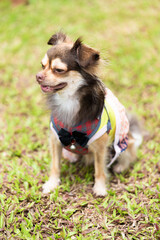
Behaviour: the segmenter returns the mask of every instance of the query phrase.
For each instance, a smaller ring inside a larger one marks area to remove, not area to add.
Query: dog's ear
[[[88,68],[92,66],[96,66],[98,62],[99,58],[100,60],[100,55],[98,51],[94,49],[89,47],[86,45],[82,44],[82,42],[81,38],[78,38],[74,44],[71,50],[76,56],[78,62],[80,66],[84,68]]]
[[[47,44],[50,45],[55,45],[66,41],[66,37],[67,38],[65,34],[61,32],[59,32],[53,35],[52,36],[49,40]]]

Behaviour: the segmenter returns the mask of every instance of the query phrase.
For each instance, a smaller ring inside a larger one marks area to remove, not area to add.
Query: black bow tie
[[[72,135],[67,131],[64,129],[62,127],[58,134],[59,136],[59,138],[61,142],[64,146],[68,146],[69,145],[74,141],[76,141],[76,143],[78,143],[81,147],[85,147],[89,139],[90,138],[88,138],[86,133],[82,133],[78,131],[74,131],[73,130]]]

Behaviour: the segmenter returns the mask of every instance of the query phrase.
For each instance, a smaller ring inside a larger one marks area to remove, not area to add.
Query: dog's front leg
[[[52,161],[51,164],[51,170],[49,179],[43,186],[43,193],[49,193],[49,192],[54,190],[60,183],[60,163],[62,152],[62,148],[61,144],[56,138],[52,132],[51,131],[50,140],[50,149]]]
[[[107,194],[106,189],[106,173],[104,168],[106,167],[105,164],[106,160],[105,162],[104,157],[102,154],[98,153],[96,153],[95,155],[94,153],[95,165],[95,183],[93,189],[94,194],[96,194],[98,196],[105,196]]]
[[[104,196],[107,194],[106,189],[107,170],[106,168],[107,150],[107,146],[108,136],[109,135],[105,134],[103,136],[94,142],[92,146],[94,157],[95,175],[95,183],[93,189],[94,194],[95,194],[98,196]]]

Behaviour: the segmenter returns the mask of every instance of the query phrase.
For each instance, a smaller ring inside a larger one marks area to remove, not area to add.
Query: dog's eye
[[[54,72],[59,73],[64,73],[66,71],[63,69],[56,68],[55,67]]]
[[[41,62],[42,69],[45,69],[45,64],[44,66]]]

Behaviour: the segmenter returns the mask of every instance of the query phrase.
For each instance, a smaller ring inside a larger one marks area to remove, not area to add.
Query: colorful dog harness
[[[50,125],[51,129],[59,140],[64,148],[69,151],[78,154],[82,155],[88,153],[88,146],[94,141],[100,137],[106,132],[107,132],[110,137],[110,144],[113,144],[115,154],[111,161],[108,165],[109,168],[117,158],[121,152],[122,152],[127,148],[128,144],[128,137],[129,125],[128,120],[126,116],[124,107],[107,87],[106,89],[105,102],[103,110],[101,116],[93,121],[88,121],[84,123],[74,127],[67,129],[63,122],[59,121],[55,116],[51,116],[51,123]]]

